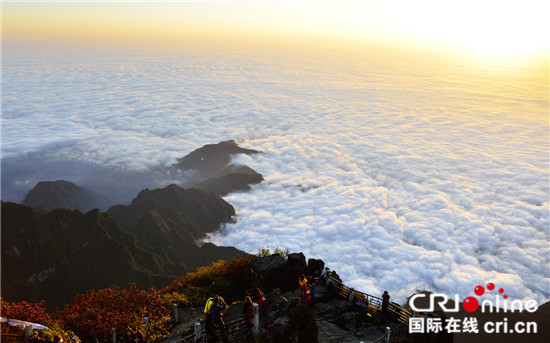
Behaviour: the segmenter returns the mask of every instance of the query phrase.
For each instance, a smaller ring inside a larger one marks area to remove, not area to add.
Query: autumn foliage
[[[36,323],[40,323],[44,325],[51,325],[54,321],[52,315],[48,313],[44,307],[45,301],[43,301],[36,303],[31,303],[24,301],[17,303],[11,303],[5,302],[0,297],[1,307],[1,311],[2,317],[10,318],[25,321]],[[7,333],[19,333],[23,330],[21,328],[13,327],[6,323],[2,323],[2,332]]]
[[[78,333],[83,341],[92,341],[97,338],[101,341],[108,341],[112,335],[113,331],[122,331],[130,326],[140,328],[147,336],[152,337],[166,333],[170,323],[170,310],[165,306],[159,293],[155,289],[146,290],[138,287],[134,284],[130,284],[127,288],[113,287],[96,291],[92,289],[86,293],[77,295],[72,304],[68,305],[61,311],[56,314],[65,325]],[[148,317],[148,327],[145,326],[144,317]]]
[[[47,313],[44,307],[45,302],[44,300],[40,302],[36,303],[31,303],[24,301],[17,303],[7,303],[2,300],[1,304],[1,308],[2,316],[4,317],[16,319],[31,322],[40,323],[49,322],[53,320],[51,314]]]
[[[167,334],[171,324],[172,303],[177,303],[181,306],[202,306],[208,297],[214,294],[222,295],[229,302],[242,299],[246,290],[252,287],[252,278],[248,264],[255,256],[213,262],[210,266],[200,268],[194,272],[172,282],[171,285],[161,290],[139,288],[133,283],[124,288],[116,286],[99,290],[91,290],[76,296],[71,304],[53,314],[49,314],[44,307],[45,302],[29,303],[24,301],[17,303],[1,303],[2,316],[42,324],[54,329],[54,332],[40,332],[43,337],[50,337],[54,334],[61,334],[67,342],[73,332],[84,342],[110,342],[114,328],[115,332],[123,332],[129,327],[136,327],[142,331],[148,340],[152,340],[161,335]],[[10,332],[21,331],[2,324],[2,332]],[[147,318],[147,327],[143,319]]]
[[[238,258],[230,260],[222,260],[215,262],[208,266],[199,268],[197,271],[189,273],[184,277],[173,281],[170,286],[160,291],[165,294],[176,294],[183,295],[187,302],[187,305],[196,306],[202,306],[208,297],[217,294],[223,296],[225,300],[230,302],[243,299],[246,290],[252,287],[252,277],[248,265],[256,256],[247,256],[249,257]]]

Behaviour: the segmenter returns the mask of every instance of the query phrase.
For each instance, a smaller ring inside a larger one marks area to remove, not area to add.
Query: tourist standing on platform
[[[307,279],[303,273],[299,278],[299,286],[301,298],[304,299],[306,295],[307,287]]]
[[[264,296],[260,289],[258,288],[257,287],[254,291],[254,295],[252,297],[252,301],[255,303],[259,305],[259,306],[260,311],[263,307],[265,300]]]
[[[388,292],[389,291],[384,291],[384,292],[382,296],[382,312],[387,312],[387,310],[389,306],[389,302],[390,296]]]

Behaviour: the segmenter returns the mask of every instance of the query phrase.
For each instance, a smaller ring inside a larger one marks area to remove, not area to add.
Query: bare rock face
[[[258,287],[262,289],[266,292],[269,292],[278,287],[283,292],[287,292],[295,289],[298,285],[298,278],[301,274],[302,269],[296,268],[296,264],[294,264],[277,254],[258,258],[250,262],[249,266],[253,272],[257,276],[255,279]]]
[[[298,287],[298,277],[303,274],[307,273],[307,266],[304,254],[300,252],[301,253],[293,253],[288,255],[288,259],[286,260],[278,254],[274,254],[269,256],[257,258],[250,263],[250,267],[257,276],[257,286],[268,292],[276,288],[280,289],[283,292],[288,292]]]
[[[324,265],[324,261],[317,259],[309,258],[307,264],[307,275],[311,275],[315,277],[319,277],[321,274],[325,266]]]
[[[288,260],[287,258],[288,263],[292,268],[294,274],[296,278],[302,274],[307,274],[307,267],[306,260],[304,254],[300,252],[301,253],[292,253],[288,255]]]
[[[312,312],[310,308],[300,299],[293,297],[289,300],[281,294],[279,289],[276,289],[267,296],[265,306],[262,310],[260,322],[261,331],[258,338],[260,342],[274,343],[297,342],[314,343],[318,343],[318,327]]]

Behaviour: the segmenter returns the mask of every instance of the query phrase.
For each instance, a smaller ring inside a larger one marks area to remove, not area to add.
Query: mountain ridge
[[[245,253],[232,247],[218,247],[212,244],[206,244],[200,247],[196,243],[208,233],[218,230],[223,223],[230,221],[235,214],[234,207],[210,191],[198,189],[185,189],[173,184],[162,189],[148,190],[142,190],[134,200],[128,206],[122,205],[113,206],[106,212],[118,221],[123,229],[140,239],[148,242],[153,246],[163,250],[170,259],[187,264],[195,268],[206,265],[216,260],[243,256]]]

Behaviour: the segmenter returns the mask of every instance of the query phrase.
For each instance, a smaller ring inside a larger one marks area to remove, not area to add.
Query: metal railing
[[[219,342],[235,342],[244,341],[247,333],[251,334],[251,328],[247,326],[244,319],[237,319],[226,323],[225,324],[225,330],[219,329],[214,331],[215,340]],[[200,331],[196,329],[197,331],[170,341],[170,343],[183,343],[208,342],[208,335],[204,326],[202,323],[197,323],[200,327]]]
[[[366,309],[380,310],[382,306],[382,298],[358,291],[345,285],[341,282],[330,275],[329,275],[327,279],[329,285],[335,289],[338,294],[359,306],[360,306]],[[408,311],[393,303],[389,303],[388,307],[388,311],[393,314],[397,318],[399,322],[403,323],[408,322],[408,318],[411,317],[411,313]]]
[[[327,284],[335,290],[337,294],[347,299],[351,302],[361,307],[367,311],[371,309],[376,311],[382,309],[382,298],[358,291],[345,285],[340,281],[330,275],[327,278]],[[408,319],[413,315],[408,311],[393,303],[389,303],[388,310],[397,320],[400,324],[392,329],[388,327],[386,333],[370,343],[392,342],[408,333]],[[389,341],[387,337],[391,337]]]

